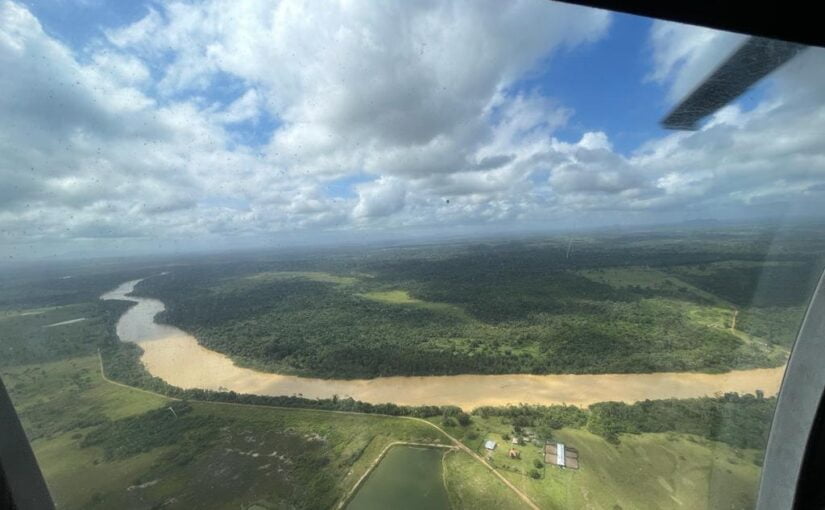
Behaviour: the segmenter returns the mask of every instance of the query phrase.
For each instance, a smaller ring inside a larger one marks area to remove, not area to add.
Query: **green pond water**
[[[397,446],[391,448],[359,489],[347,507],[347,510],[418,510],[422,509],[435,510],[449,510],[450,506],[443,482],[441,460],[444,450],[436,448]]]

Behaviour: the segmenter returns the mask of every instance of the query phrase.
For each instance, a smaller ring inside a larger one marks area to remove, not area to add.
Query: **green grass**
[[[147,471],[164,451],[158,450],[118,462],[101,463],[101,453],[95,449],[83,449],[79,444],[82,437],[102,423],[140,414],[162,406],[168,402],[166,398],[123,388],[106,382],[99,376],[99,363],[96,355],[50,363],[3,368],[1,374],[11,396],[55,501],[61,508],[84,508],[96,493],[109,494],[121,492],[143,473]]]
[[[245,278],[258,282],[265,282],[297,278],[326,283],[330,283],[340,285],[351,285],[356,283],[360,280],[355,277],[337,275],[325,272],[313,271],[271,271],[254,274]]]
[[[462,308],[448,303],[443,303],[427,301],[412,297],[407,290],[391,290],[387,291],[375,291],[358,294],[357,295],[376,302],[393,305],[410,305],[452,316],[462,321],[475,322]]]
[[[425,303],[424,301],[417,299],[411,297],[407,291],[401,290],[393,290],[391,291],[377,291],[358,294],[366,298],[380,302],[394,304],[421,304]]]
[[[504,472],[505,476],[534,499],[543,502],[550,508],[617,508],[650,509],[686,508],[697,509],[707,508],[746,509],[754,506],[759,473],[759,468],[751,461],[752,451],[738,451],[719,443],[713,443],[682,435],[672,434],[643,434],[636,436],[622,436],[620,445],[613,445],[601,438],[580,430],[564,429],[556,432],[556,439],[578,449],[581,465],[580,470],[566,470],[551,466],[545,467],[545,479],[536,480],[510,472]],[[529,457],[538,455],[539,447],[528,447],[536,450]]]
[[[2,375],[11,392],[55,500],[61,508],[144,508],[165,503],[171,508],[277,508],[284,506],[328,507],[355,483],[385,447],[393,441],[448,443],[437,430],[415,421],[389,417],[192,402],[188,415],[177,418],[165,411],[168,399],[108,383],[99,378],[95,356],[39,365],[4,368]],[[583,468],[575,472],[546,466],[539,481],[527,477],[535,459],[542,458],[540,445],[520,445],[521,460],[508,459],[510,425],[503,418],[474,416],[469,427],[453,426],[448,431],[479,452],[482,440],[492,438],[501,444],[490,458],[502,474],[544,508],[670,508],[750,508],[760,470],[753,462],[756,453],[682,434],[623,435],[618,446],[582,430],[563,429],[554,433],[556,438],[579,449]],[[444,460],[444,479],[453,508],[520,508],[516,495],[465,453],[450,453]],[[137,419],[141,430],[151,431],[174,423],[178,418],[186,420],[175,441],[154,446],[144,441],[140,433],[121,434]],[[126,455],[106,455],[107,448],[115,448],[129,437],[138,444]],[[99,441],[93,446],[83,447],[84,438],[96,436]]]
[[[447,452],[443,460],[444,477],[452,509],[486,509],[507,510],[524,509],[525,505],[512,490],[497,478],[491,475],[486,468],[462,451]]]
[[[553,439],[579,449],[581,465],[580,470],[566,470],[553,466],[546,466],[540,470],[542,478],[535,480],[528,475],[536,459],[543,459],[542,441],[515,446],[520,453],[520,459],[509,459],[510,440],[504,436],[513,434],[512,425],[502,418],[473,416],[473,423],[467,427],[450,427],[447,432],[460,437],[465,444],[490,460],[497,470],[541,507],[555,509],[580,508],[631,509],[707,508],[746,509],[753,507],[760,470],[755,461],[759,454],[756,450],[736,449],[724,444],[685,434],[667,433],[651,433],[621,436],[619,445],[611,444],[602,438],[583,430],[567,428],[553,431]],[[491,453],[481,447],[486,438],[498,441],[498,447]]]
[[[146,508],[167,503],[169,508],[247,508],[256,503],[264,508],[296,507],[328,508],[351,487],[388,443],[398,441],[445,443],[449,440],[433,428],[412,420],[391,417],[194,402],[183,412],[180,402],[106,382],[99,375],[98,358],[93,356],[43,364],[3,368],[2,373],[54,498],[60,508]],[[170,404],[178,409],[178,417],[165,410]]]
[[[622,267],[582,270],[580,274],[594,281],[606,284],[617,289],[627,289],[635,287],[654,291],[675,292],[680,292],[697,297],[708,302],[717,304],[728,305],[725,301],[714,295],[673,276],[655,268],[629,266],[631,267]]]

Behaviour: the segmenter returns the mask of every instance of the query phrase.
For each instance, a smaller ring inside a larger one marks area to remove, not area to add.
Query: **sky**
[[[505,232],[520,228],[552,230],[717,219],[825,217],[825,50],[809,49],[692,133],[661,130],[658,121],[745,39],[740,35],[540,0],[433,0],[386,2],[347,0],[325,2],[253,0],[106,2],[99,0],[0,0],[0,257],[4,260],[304,243],[317,239],[363,239],[445,232]]]

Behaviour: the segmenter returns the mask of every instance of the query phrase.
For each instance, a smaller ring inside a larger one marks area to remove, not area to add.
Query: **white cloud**
[[[88,48],[69,48],[47,35],[29,11],[14,2],[0,0],[0,229],[0,239],[7,243],[32,243],[83,238],[190,239],[271,236],[277,232],[437,226],[495,222],[575,222],[670,218],[742,211],[815,213],[825,193],[825,151],[820,138],[825,129],[825,58],[822,51],[810,51],[781,70],[754,109],[732,105],[720,111],[696,133],[672,133],[646,142],[630,155],[617,152],[608,133],[587,129],[577,142],[561,141],[558,133],[576,113],[562,98],[552,98],[513,85],[560,49],[595,42],[606,33],[610,21],[607,13],[543,1],[481,2],[476,1],[371,3],[336,1],[319,10],[313,2],[214,0],[198,4],[175,2],[151,7],[143,19],[127,27],[111,28]],[[664,84],[672,101],[695,85],[740,41],[738,36],[656,21],[650,33],[651,80]],[[338,194],[327,190],[335,182],[361,182]],[[251,143],[243,130],[257,130]]]
[[[353,212],[356,219],[377,218],[391,215],[404,208],[407,191],[404,183],[397,179],[383,177],[374,182],[363,184],[358,187],[358,200]]]
[[[669,85],[669,99],[674,102],[685,96],[705,78],[737,47],[745,40],[746,36],[707,28],[658,20],[653,23],[650,34],[650,41],[652,48],[653,67],[647,78]]]

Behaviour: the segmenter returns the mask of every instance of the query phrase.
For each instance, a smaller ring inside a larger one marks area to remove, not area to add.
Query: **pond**
[[[442,474],[442,456],[446,450],[439,448],[434,448],[407,446],[396,446],[391,448],[358,490],[348,505],[346,510],[416,510],[420,509],[439,510],[449,510],[450,506]]]

